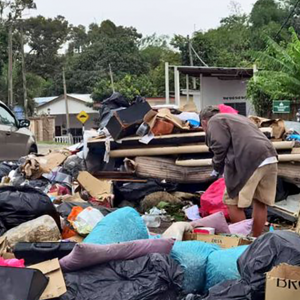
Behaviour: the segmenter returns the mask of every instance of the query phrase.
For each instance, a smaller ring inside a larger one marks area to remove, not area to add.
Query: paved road
[[[47,154],[49,151],[50,150],[62,149],[68,146],[56,144],[43,144],[45,143],[39,144],[38,142],[38,152],[41,154]]]

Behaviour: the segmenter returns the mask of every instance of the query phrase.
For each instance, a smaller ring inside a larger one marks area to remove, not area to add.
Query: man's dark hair
[[[200,115],[200,121],[203,120],[208,120],[215,115],[219,113],[220,113],[220,108],[219,110],[218,106],[209,106],[205,107],[205,108],[201,110]]]

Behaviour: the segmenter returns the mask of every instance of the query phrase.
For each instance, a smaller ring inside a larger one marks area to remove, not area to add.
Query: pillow
[[[125,260],[132,259],[154,253],[169,254],[174,244],[174,239],[148,239],[144,240],[140,240],[116,244],[106,245],[84,244],[76,244],[72,252],[60,260],[61,269],[66,272],[73,271],[103,263],[109,262],[115,260]]]
[[[143,239],[148,239],[148,230],[143,220],[140,216],[138,212],[134,209],[130,207],[126,207],[117,210],[111,213],[102,219],[96,226],[89,235],[85,238],[83,242],[85,243],[100,244],[104,245]]]
[[[253,220],[254,219],[247,219],[240,222],[229,225],[229,229],[231,234],[235,234],[247,236],[248,235],[252,232]]]
[[[191,224],[194,228],[197,227],[210,227],[215,228],[215,232],[218,234],[219,233],[230,233],[230,231],[223,212],[219,212],[214,214],[213,214],[210,216],[191,222]]]

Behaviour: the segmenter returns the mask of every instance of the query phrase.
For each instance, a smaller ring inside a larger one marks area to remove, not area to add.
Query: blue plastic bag
[[[225,281],[239,279],[240,275],[237,268],[237,259],[241,256],[248,246],[241,246],[234,248],[221,250],[212,253],[208,258],[206,273],[206,290],[207,290],[216,285]]]
[[[185,241],[181,242],[179,241],[174,244],[171,254],[172,258],[176,260],[184,269],[184,277],[183,290],[185,294],[194,293],[199,293],[203,292],[205,288],[206,278],[206,267],[208,256],[214,252],[221,249],[219,246],[209,244],[199,241]]]
[[[89,235],[84,239],[83,243],[102,244],[110,244],[135,240],[144,239],[148,239],[149,237],[147,228],[143,220],[135,209],[129,207],[125,207],[117,210],[109,214],[99,222]]]

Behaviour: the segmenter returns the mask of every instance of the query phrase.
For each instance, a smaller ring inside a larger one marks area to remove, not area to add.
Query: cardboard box
[[[185,233],[183,240],[195,240],[218,245],[222,248],[231,248],[243,245],[248,245],[252,243],[252,241],[247,239],[235,236],[214,235],[208,235],[193,233]]]
[[[98,200],[103,202],[104,201],[113,194],[113,188],[112,181],[108,180],[100,180],[91,175],[89,172],[85,171],[81,171],[79,174],[77,179],[80,185],[93,197]]]
[[[266,295],[265,300],[293,300],[300,299],[300,267],[296,266],[291,266],[286,264],[282,264],[272,269],[268,274],[267,272],[266,285]]]
[[[58,259],[55,259],[47,261],[34,265],[30,266],[29,268],[33,269],[37,269],[41,271],[42,273],[48,277],[49,277],[49,282],[47,286],[40,299],[42,300],[45,299],[50,299],[59,297],[65,293],[67,292],[67,291],[64,279],[59,263]]]

